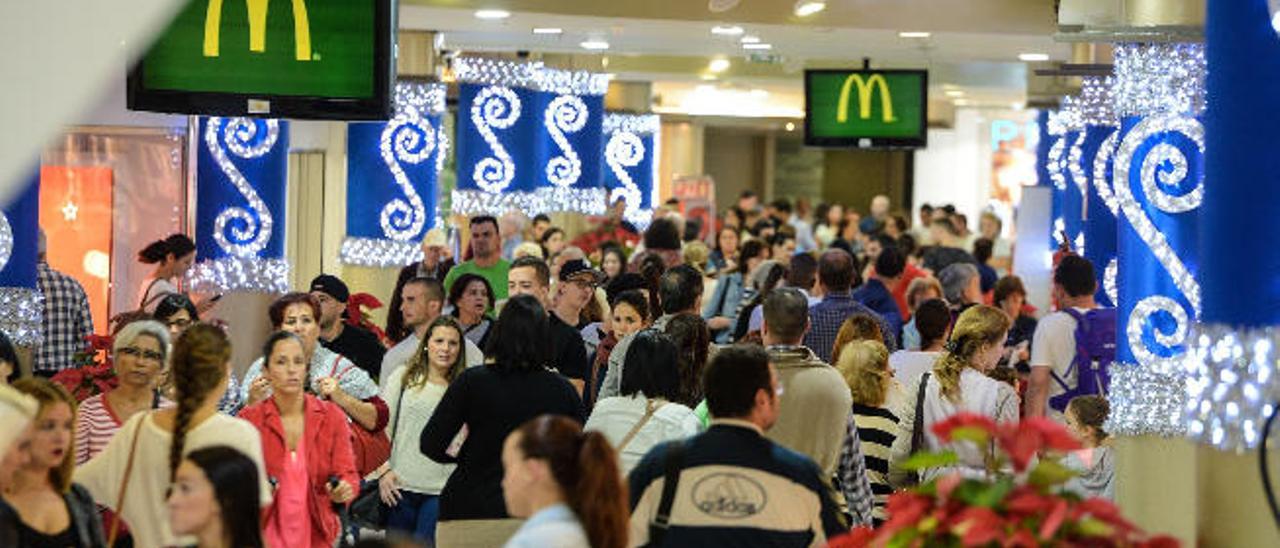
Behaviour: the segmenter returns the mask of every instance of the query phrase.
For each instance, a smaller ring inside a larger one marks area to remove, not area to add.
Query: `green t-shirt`
[[[503,259],[499,259],[495,264],[487,268],[480,268],[472,261],[468,261],[455,266],[448,273],[444,281],[444,285],[446,293],[450,291],[454,282],[461,276],[468,273],[480,275],[488,281],[494,294],[494,301],[502,301],[508,297],[508,274],[510,263]]]

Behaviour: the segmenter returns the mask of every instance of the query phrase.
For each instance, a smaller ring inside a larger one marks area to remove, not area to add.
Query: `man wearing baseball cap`
[[[319,320],[320,334],[320,342],[326,348],[349,359],[356,365],[367,372],[374,379],[378,379],[385,348],[374,334],[362,328],[352,325],[347,325],[343,318],[350,294],[347,285],[336,276],[322,274],[311,281],[310,294],[319,301],[321,312]]]
[[[593,322],[583,316],[583,312],[596,297],[596,290],[606,277],[603,272],[596,270],[584,259],[575,259],[562,264],[558,277],[559,283],[554,287],[555,295],[552,300],[551,312],[557,319],[579,331],[583,338],[585,348],[588,358],[593,355],[599,343],[600,337],[589,328]]]

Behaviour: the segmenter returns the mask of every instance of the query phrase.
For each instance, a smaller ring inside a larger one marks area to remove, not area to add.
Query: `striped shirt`
[[[888,481],[889,461],[892,446],[898,431],[898,417],[886,406],[872,407],[854,403],[852,409],[857,426],[865,460],[867,477],[874,497],[874,507],[872,515],[877,524],[882,523],[887,518],[886,505],[888,497],[893,490]]]
[[[78,406],[75,435],[76,466],[83,464],[102,451],[124,422],[117,416],[105,397],[107,393],[101,393],[87,399]],[[171,407],[174,403],[162,397],[159,402],[159,408]]]

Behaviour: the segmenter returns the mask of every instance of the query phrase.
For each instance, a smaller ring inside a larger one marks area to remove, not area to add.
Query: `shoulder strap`
[[[144,309],[158,298],[168,294],[168,292],[162,292],[155,296],[148,297],[153,287],[162,278],[154,278],[148,285],[146,290],[143,292],[143,296],[138,309]]]
[[[128,487],[141,428],[149,413],[143,415],[135,426],[133,437],[130,447],[125,469],[120,486],[115,506],[115,510],[118,517],[113,523],[107,542],[107,546],[114,546],[118,535],[121,520],[119,516],[123,516],[123,505]]]
[[[657,410],[665,403],[657,399],[649,399],[646,403],[646,410],[643,416],[630,430],[621,441],[617,447],[617,452],[621,453],[628,445],[638,433],[645,424],[650,420]]]
[[[664,459],[664,484],[658,509],[650,525],[649,546],[661,546],[670,522],[671,511],[673,506],[681,472],[684,465],[684,455],[687,441],[672,442]]]
[[[393,422],[389,440],[393,446],[394,444],[395,438],[397,431],[399,419],[403,412],[402,402],[406,386],[404,382],[404,376],[402,373],[401,382],[401,386],[399,394],[397,398],[396,412],[396,416]]]
[[[929,371],[923,374],[918,390],[915,405],[915,414],[913,424],[913,429],[911,447],[911,453],[914,454],[923,448],[924,442],[924,431],[923,406],[926,395],[928,382],[931,374]]]

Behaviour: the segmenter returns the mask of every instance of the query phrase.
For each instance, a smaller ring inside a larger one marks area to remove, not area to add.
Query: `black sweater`
[[[467,369],[450,385],[421,435],[420,446],[423,454],[439,463],[457,463],[458,467],[449,478],[440,496],[440,520],[498,519],[507,517],[501,484],[503,473],[501,455],[506,436],[526,421],[542,414],[556,414],[568,416],[581,422],[585,419],[582,403],[575,389],[562,376],[547,370],[528,372],[500,372],[492,365]],[[445,451],[465,423],[468,432],[457,458],[448,456]]]

